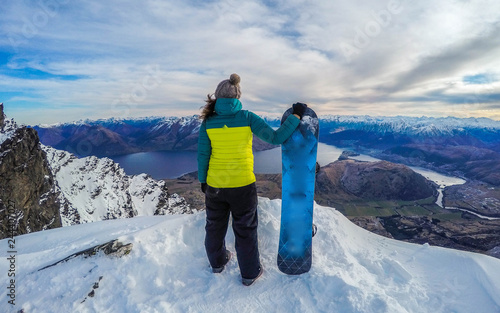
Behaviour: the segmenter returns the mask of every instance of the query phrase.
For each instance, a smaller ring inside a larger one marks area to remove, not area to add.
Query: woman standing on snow
[[[231,257],[231,253],[226,249],[225,240],[230,213],[233,219],[232,225],[235,237],[235,247],[243,285],[250,286],[263,272],[259,257],[257,229],[258,222],[257,211],[257,195],[255,183],[256,179],[253,171],[254,161],[252,149],[252,133],[268,143],[275,144],[281,144],[290,136],[298,125],[306,107],[305,103],[294,104],[294,114],[289,116],[279,129],[273,130],[265,121],[255,114],[246,110],[242,110],[242,104],[239,100],[241,93],[239,83],[241,78],[236,74],[232,74],[230,78],[219,83],[214,94],[215,98],[209,95],[200,118],[203,120],[199,133],[198,152],[198,176],[202,190],[205,194],[206,212],[206,231],[205,246],[208,258],[214,273],[221,273]]]

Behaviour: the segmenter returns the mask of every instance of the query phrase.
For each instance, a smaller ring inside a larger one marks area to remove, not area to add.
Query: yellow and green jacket
[[[293,115],[289,116],[279,129],[274,130],[261,118],[252,112],[242,109],[242,103],[237,98],[219,98],[216,102],[214,115],[202,122],[199,133],[198,150],[198,177],[200,182],[216,188],[232,188],[246,186],[256,181],[254,173],[254,159],[252,149],[252,133],[268,143],[279,145],[284,142],[293,132],[301,121]]]

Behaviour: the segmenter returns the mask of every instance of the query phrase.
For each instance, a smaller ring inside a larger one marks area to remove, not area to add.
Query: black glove
[[[204,193],[206,193],[207,187],[207,183],[201,183],[201,191]]]
[[[303,103],[297,102],[298,103],[294,103],[292,107],[293,109],[293,110],[292,114],[296,114],[300,116],[300,118],[302,118],[304,114],[307,107],[307,105]]]

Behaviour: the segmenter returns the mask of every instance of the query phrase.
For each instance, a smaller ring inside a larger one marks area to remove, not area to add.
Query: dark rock
[[[111,241],[74,253],[54,263],[39,269],[38,272],[46,269],[68,261],[80,256],[86,258],[94,256],[101,252],[108,256],[115,257],[119,258],[129,254],[133,248],[133,244],[131,243],[124,244],[117,240],[111,240]]]
[[[89,298],[87,297],[91,297],[91,298],[95,296],[95,290],[99,288],[99,284],[103,277],[104,276],[100,276],[97,282],[96,281],[92,287],[91,293],[90,291],[87,296],[81,303],[83,303]]]
[[[4,103],[0,103],[0,130],[2,129],[4,125],[5,117],[3,109],[4,109],[3,104]]]
[[[33,128],[22,127],[16,129],[13,135],[0,145],[0,238],[8,237],[52,228],[61,227],[61,221],[59,211],[60,206],[55,182],[47,161],[45,152],[41,149],[37,133]]]

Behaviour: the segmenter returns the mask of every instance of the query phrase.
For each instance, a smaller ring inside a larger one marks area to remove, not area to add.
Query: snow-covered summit
[[[145,174],[133,176],[128,176],[120,166],[109,158],[101,158],[93,157],[78,158],[68,152],[42,145],[60,191],[61,215],[63,226],[92,222],[108,219],[125,218],[137,216],[146,216],[162,214],[193,213],[193,211],[183,198],[175,194],[170,195],[164,181],[157,181]]]
[[[236,258],[232,259],[221,274],[212,274],[203,247],[205,216],[203,212],[191,215],[140,217],[72,226],[18,237],[15,242],[19,248],[16,266],[17,297],[15,308],[4,301],[0,302],[0,312],[128,312],[217,312],[332,312],[449,313],[487,313],[500,312],[500,260],[483,255],[423,245],[409,244],[379,236],[357,227],[335,209],[315,205],[314,218],[319,230],[313,241],[313,265],[311,271],[299,276],[288,276],[278,271],[276,264],[280,219],[280,200],[259,199],[259,242],[264,274],[253,286],[247,288],[241,284]],[[121,258],[109,257],[101,254],[87,258],[78,257],[45,269],[41,269],[74,253],[118,238],[123,243],[133,243],[131,253]],[[228,247],[234,253],[234,236],[230,230],[226,238]],[[7,272],[8,262],[0,262],[0,271]],[[0,291],[0,297],[6,299],[7,288]],[[0,254],[4,260],[8,257],[4,249]],[[0,245],[6,246],[8,241],[2,240]]]

